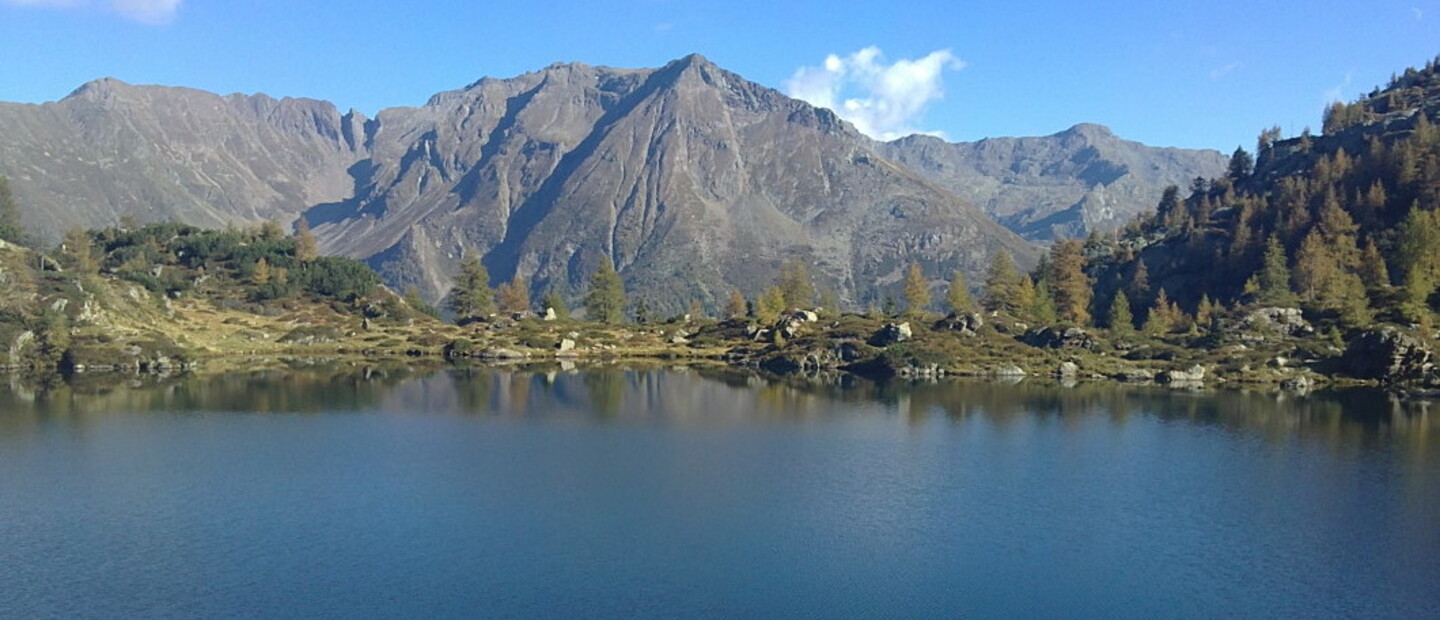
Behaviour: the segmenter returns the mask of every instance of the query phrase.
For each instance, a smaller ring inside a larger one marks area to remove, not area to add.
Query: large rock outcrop
[[[1393,328],[1362,332],[1350,340],[1340,362],[1345,372],[1357,378],[1396,382],[1423,378],[1432,368],[1432,351],[1422,340]]]

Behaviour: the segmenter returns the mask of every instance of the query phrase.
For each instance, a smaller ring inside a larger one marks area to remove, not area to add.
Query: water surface
[[[292,372],[117,386],[69,385],[39,391],[12,379],[0,396],[0,617],[1089,617],[1295,617],[1434,618],[1440,615],[1440,426],[1426,406],[1372,394],[1278,398],[1272,395],[974,383],[902,384],[777,382],[744,375],[683,370],[526,371],[516,368],[434,372]]]

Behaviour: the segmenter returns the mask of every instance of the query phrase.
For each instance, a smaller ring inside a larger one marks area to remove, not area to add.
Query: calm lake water
[[[0,618],[149,617],[596,617],[1440,618],[1440,412],[1374,394],[1277,398],[1273,395],[975,383],[812,385],[693,370],[595,370],[580,372],[474,370],[276,373],[117,387],[76,384],[40,392],[0,376]]]

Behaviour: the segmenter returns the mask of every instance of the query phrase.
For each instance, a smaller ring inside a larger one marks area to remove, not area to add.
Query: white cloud
[[[182,0],[109,0],[115,11],[126,17],[146,23],[165,23],[170,21],[174,16]]]
[[[1210,79],[1218,81],[1237,69],[1241,67],[1242,63],[1238,62],[1233,62],[1224,66],[1214,69],[1209,72]]]
[[[786,83],[787,92],[792,96],[817,106],[829,108],[867,135],[875,139],[889,140],[915,133],[939,134],[914,127],[931,103],[943,97],[943,72],[963,69],[964,63],[948,49],[934,51],[920,59],[900,59],[888,64],[879,47],[870,46],[843,57],[834,54],[828,55],[821,66],[799,68]]]
[[[99,0],[99,4],[129,19],[150,24],[162,24],[171,21],[183,0]],[[54,8],[69,8],[89,6],[93,4],[90,0],[0,0],[0,3],[20,6]]]
[[[1323,103],[1327,105],[1331,103],[1344,101],[1344,90],[1351,85],[1353,78],[1353,73],[1347,72],[1342,82],[1331,88],[1326,90],[1322,95]]]
[[[1418,7],[1412,7],[1411,10],[1416,20],[1423,20],[1424,16],[1424,13],[1422,9]]]

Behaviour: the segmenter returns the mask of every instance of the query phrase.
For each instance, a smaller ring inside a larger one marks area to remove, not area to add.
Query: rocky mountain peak
[[[1054,135],[1058,137],[1068,137],[1084,139],[1091,142],[1117,139],[1117,137],[1109,127],[1101,124],[1089,123],[1079,123]]]

